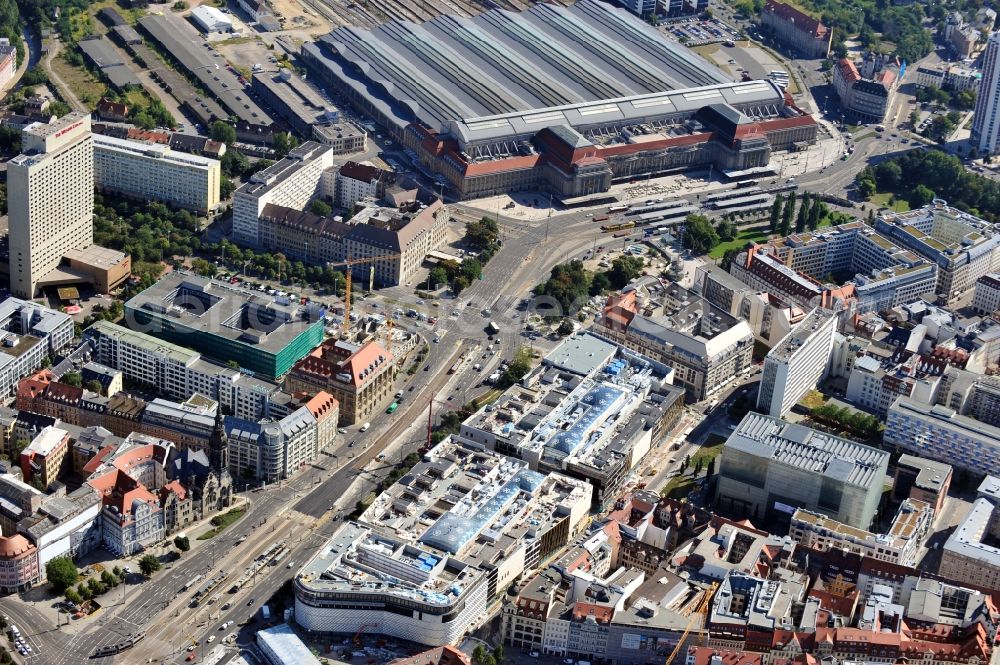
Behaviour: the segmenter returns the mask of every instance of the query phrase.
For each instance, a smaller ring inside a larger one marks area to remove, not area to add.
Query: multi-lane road
[[[428,337],[439,336],[440,342],[427,341],[426,371],[420,370],[400,386],[407,396],[397,412],[373,417],[371,430],[362,434],[353,429],[314,465],[279,486],[241,495],[248,503],[246,516],[215,538],[201,543],[148,581],[134,573],[126,584],[103,597],[105,607],[81,625],[55,627],[49,609],[11,596],[0,600],[0,610],[19,626],[34,650],[32,661],[49,665],[68,665],[85,662],[98,647],[119,642],[127,635],[143,631],[147,637],[132,651],[91,661],[99,664],[144,662],[152,657],[163,662],[184,662],[191,640],[199,641],[198,661],[208,652],[207,637],[216,635],[215,645],[234,629],[218,631],[224,621],[246,622],[293,573],[287,562],[297,569],[334,530],[342,517],[390,471],[393,463],[424,443],[421,435],[398,442],[407,429],[425,421],[428,402],[435,394],[445,404],[447,389],[476,385],[503,357],[510,357],[521,342],[522,314],[516,306],[556,263],[579,255],[604,239],[590,217],[574,212],[535,222],[500,217],[505,244],[485,268],[484,276],[453,301],[444,301],[437,312],[439,323]],[[292,550],[280,565],[266,568],[251,585],[232,596],[225,591],[255,557],[271,543],[281,540]],[[480,372],[473,369],[472,354],[456,375],[447,371],[464,351],[474,349],[478,355],[487,344],[483,308],[492,309],[489,319],[500,325],[497,353]],[[206,580],[221,569],[230,573],[219,600],[208,607],[189,607],[195,588],[184,591],[185,584],[200,573]],[[377,456],[396,445],[386,464],[372,464]],[[458,205],[455,215],[481,217],[481,213]],[[253,625],[241,632],[238,642],[249,641]],[[249,536],[241,546],[234,544],[243,536]],[[447,316],[452,308],[459,316]]]

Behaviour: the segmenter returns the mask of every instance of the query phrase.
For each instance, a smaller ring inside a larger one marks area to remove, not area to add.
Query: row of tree
[[[827,403],[814,408],[810,412],[811,418],[821,423],[839,430],[848,432],[864,439],[874,439],[880,435],[883,427],[881,421],[875,416],[831,403]]]
[[[786,236],[791,233],[793,228],[796,233],[800,233],[807,229],[815,230],[830,213],[828,206],[817,197],[807,192],[803,193],[798,206],[798,210],[796,214],[796,195],[794,191],[785,198],[781,193],[777,194],[771,208],[769,219],[769,226],[771,233],[776,233],[781,236]]]

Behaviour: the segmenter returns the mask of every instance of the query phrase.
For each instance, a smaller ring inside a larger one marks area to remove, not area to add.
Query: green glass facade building
[[[125,304],[125,318],[129,327],[175,344],[193,349],[208,357],[224,363],[234,361],[246,372],[269,379],[277,379],[289,371],[295,363],[316,348],[324,339],[323,310],[317,305],[304,305],[279,298],[273,298],[242,288],[175,270]]]

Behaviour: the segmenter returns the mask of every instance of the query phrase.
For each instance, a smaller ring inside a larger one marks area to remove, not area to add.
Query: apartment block
[[[60,264],[61,259],[68,250],[85,248],[93,243],[94,157],[89,115],[73,111],[51,124],[36,123],[22,132],[22,154],[10,160],[7,165],[11,292],[15,297],[30,298],[35,296],[40,281]]]
[[[938,570],[939,574],[955,582],[972,584],[979,587],[994,588],[1000,586],[1000,549],[994,544],[998,535],[997,503],[995,497],[977,499],[962,521],[951,534],[942,547],[941,562]]]
[[[279,420],[250,421],[227,416],[224,422],[227,443],[229,468],[235,477],[251,477],[264,483],[274,483],[292,476],[304,466],[315,461],[319,453],[318,440],[318,421],[309,408],[303,406]]]
[[[255,174],[235,193],[233,207],[233,238],[238,243],[258,247],[261,241],[259,226],[259,219],[265,207],[270,204],[302,210],[319,193],[323,172],[333,166],[333,149],[311,141],[294,148],[284,159]]]
[[[777,512],[791,514],[797,506],[822,514],[854,527],[865,529],[869,526],[878,507],[889,459],[887,452],[772,417],[749,412],[724,444],[717,476],[716,499],[720,506],[736,513],[763,517]]]
[[[936,515],[942,508],[952,481],[953,471],[951,465],[905,454],[900,456],[896,464],[892,493],[894,501],[901,501],[907,499],[923,502],[931,506]]]
[[[898,246],[860,221],[856,221],[816,232],[798,233],[769,242],[767,249],[788,268],[819,285],[832,276],[853,275],[842,287],[852,292],[859,313],[878,312],[910,302],[925,294],[933,293],[936,285],[937,270],[934,263],[915,252]]]
[[[976,473],[1000,475],[1000,428],[959,414],[955,410],[943,405],[930,405],[905,397],[900,397],[889,407],[883,439],[888,446],[897,446],[912,454],[972,471]]]
[[[609,296],[600,319],[593,328],[596,334],[674,370],[674,384],[686,389],[689,402],[701,401],[718,391],[751,366],[754,335],[748,324],[696,297],[683,306],[674,307],[659,316],[647,316],[641,314],[635,291]]]
[[[348,161],[337,169],[335,179],[334,203],[341,208],[349,209],[359,202],[368,199],[380,199],[384,195],[386,186],[392,181],[392,173],[369,164]]]
[[[878,349],[869,349],[868,353],[856,359],[850,372],[845,397],[850,402],[881,417],[885,417],[889,407],[898,397],[903,396],[928,404],[933,402],[940,386],[943,374],[948,364],[947,360],[930,355],[921,355],[901,349],[894,351]]]
[[[973,299],[971,307],[981,314],[988,315],[1000,310],[1000,273],[989,273],[979,278],[975,283]]]
[[[758,393],[757,408],[776,418],[782,417],[811,389],[826,376],[833,349],[838,319],[836,313],[817,307],[766,355]]]
[[[50,426],[43,429],[22,451],[19,460],[23,478],[28,482],[37,482],[43,489],[47,487],[58,479],[61,472],[68,464],[67,456],[69,452],[69,432],[59,428]]]
[[[980,155],[994,155],[1000,148],[1000,31],[990,35],[982,59],[982,80],[977,97],[970,138],[970,142]],[[956,34],[962,35],[957,29]]]
[[[175,152],[170,147],[97,134],[94,138],[94,168],[95,186],[101,190],[118,194],[134,199],[159,201],[204,215],[216,210],[220,201],[221,164],[218,160],[182,152]]]
[[[922,544],[933,523],[934,511],[931,505],[912,499],[905,499],[901,505],[887,533],[879,534],[841,523],[824,515],[798,508],[792,516],[789,535],[797,544],[814,550],[841,549],[895,564],[912,567],[917,566]]]

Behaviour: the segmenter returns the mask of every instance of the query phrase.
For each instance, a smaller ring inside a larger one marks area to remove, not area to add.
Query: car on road
[[[250,606],[254,603],[255,599],[254,597],[250,597],[245,605]]]

